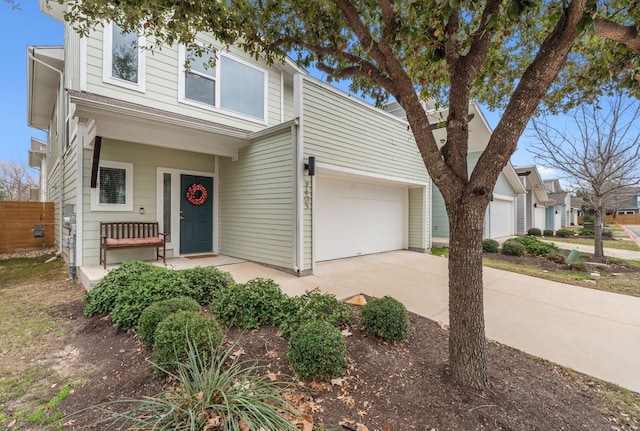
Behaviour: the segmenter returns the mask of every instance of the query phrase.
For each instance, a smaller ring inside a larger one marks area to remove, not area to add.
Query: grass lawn
[[[620,240],[608,240],[604,241],[603,246],[606,248],[635,251],[640,251],[640,247],[632,240],[618,239]],[[594,239],[588,238],[573,238],[545,237],[544,240],[551,241],[591,246],[594,246]]]

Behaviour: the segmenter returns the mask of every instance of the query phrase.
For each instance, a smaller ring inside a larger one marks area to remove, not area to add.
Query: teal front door
[[[213,177],[189,175],[181,175],[180,233],[180,253],[184,254],[206,252],[212,252],[213,236]]]

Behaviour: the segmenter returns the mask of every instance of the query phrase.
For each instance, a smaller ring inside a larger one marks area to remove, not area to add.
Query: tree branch
[[[635,52],[640,52],[640,34],[637,25],[632,25],[626,26],[604,19],[595,19],[594,22],[596,36],[612,40],[623,44]]]

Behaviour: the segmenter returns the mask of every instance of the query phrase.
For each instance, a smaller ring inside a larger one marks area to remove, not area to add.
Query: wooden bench
[[[162,258],[164,263],[166,263],[166,251],[165,234],[159,232],[159,226],[158,222],[100,222],[100,262],[106,270],[106,256],[107,250],[147,247],[152,247],[156,248],[156,259]],[[162,254],[159,253],[162,247]]]

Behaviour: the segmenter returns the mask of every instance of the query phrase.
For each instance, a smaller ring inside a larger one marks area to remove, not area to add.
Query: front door
[[[190,175],[181,175],[181,196],[180,219],[180,253],[183,254],[205,252],[212,252],[213,234],[213,177]]]

